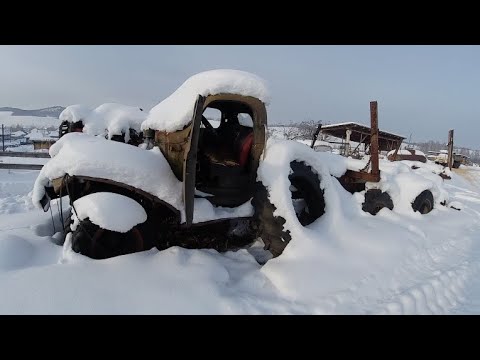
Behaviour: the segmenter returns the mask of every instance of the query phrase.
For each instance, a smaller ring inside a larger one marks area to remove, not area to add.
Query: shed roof
[[[359,143],[361,142],[366,143],[370,142],[371,127],[353,122],[347,122],[345,123],[341,123],[322,126],[321,131],[324,134],[343,139],[346,139],[346,130],[351,130],[350,140]],[[392,150],[392,144],[399,142],[400,144],[405,138],[403,136],[388,132],[379,130],[379,150],[383,151]]]

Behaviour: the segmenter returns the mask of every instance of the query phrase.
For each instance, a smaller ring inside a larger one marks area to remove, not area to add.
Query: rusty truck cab
[[[184,185],[183,191],[187,225],[192,223],[193,216],[193,206],[195,197],[203,197],[216,206],[235,207],[244,203],[252,197],[256,180],[256,175],[261,155],[264,150],[267,118],[265,104],[257,98],[233,94],[217,94],[204,97],[198,95],[192,121],[181,130],[175,132],[155,131],[155,145],[159,146],[176,176]],[[204,114],[207,109],[217,109],[221,115],[219,127],[215,128]],[[252,127],[242,125],[238,118],[242,115],[248,115],[252,120]]]

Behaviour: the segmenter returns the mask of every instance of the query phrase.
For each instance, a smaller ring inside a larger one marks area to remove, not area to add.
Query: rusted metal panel
[[[155,144],[158,145],[175,175],[180,181],[183,181],[183,165],[185,154],[185,150],[189,141],[191,130],[191,123],[185,129],[173,132],[157,131],[155,133]]]
[[[380,179],[379,175],[371,173],[355,171],[347,170],[347,171],[344,176],[347,178],[353,179],[353,180],[357,181],[374,182],[378,182]]]

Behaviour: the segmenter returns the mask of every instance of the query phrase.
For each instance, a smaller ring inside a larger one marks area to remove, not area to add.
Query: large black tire
[[[325,204],[323,191],[320,187],[320,181],[319,176],[312,171],[311,167],[302,162],[291,162],[292,173],[288,176],[291,183],[292,198],[292,202],[303,201],[305,206],[297,213],[297,217],[303,226],[310,224],[324,214],[325,210]],[[257,234],[263,241],[265,245],[265,250],[269,250],[275,258],[281,254],[291,239],[290,232],[284,228],[285,219],[279,216],[272,215],[277,208],[269,201],[267,188],[262,184],[258,182],[258,186],[252,204],[255,210],[254,217],[257,228]]]
[[[433,195],[430,190],[425,190],[417,196],[412,204],[412,207],[415,212],[419,212],[422,214],[427,214],[433,210],[434,206],[434,200]]]
[[[365,194],[365,201],[362,205],[362,210],[371,214],[376,215],[381,209],[386,208],[392,210],[394,206],[391,198],[389,194],[385,192],[383,192],[379,189],[369,189]]]
[[[93,223],[88,218],[79,222],[80,223],[72,234],[72,250],[94,259],[103,259],[132,253],[147,250],[153,247],[153,244],[145,239],[138,225],[126,233],[122,233],[103,229]]]

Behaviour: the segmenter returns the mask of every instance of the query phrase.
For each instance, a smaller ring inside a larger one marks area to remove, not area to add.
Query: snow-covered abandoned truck
[[[348,170],[346,159],[334,154],[317,152],[305,145],[294,141],[266,139],[268,92],[264,81],[255,75],[237,70],[215,70],[197,74],[189,79],[171,95],[151,110],[141,127],[145,135],[146,145],[140,147],[128,146],[122,143],[109,141],[101,137],[74,133],[64,135],[50,150],[51,159],[43,168],[35,183],[32,200],[39,206],[47,207],[51,199],[68,195],[72,209],[71,220],[67,222],[69,232],[64,246],[71,246],[73,250],[93,258],[105,258],[149,249],[155,246],[160,250],[175,245],[190,248],[212,248],[222,251],[246,246],[259,237],[274,257],[280,255],[299,228],[312,224],[339,201],[336,191],[341,182],[347,189],[359,179],[363,179],[363,190],[367,181],[380,181],[377,158],[375,174]],[[219,123],[208,120],[206,114],[213,109],[219,114]],[[380,202],[375,207],[388,206]]]
[[[92,110],[86,106],[78,104],[69,106],[59,115],[59,119],[62,121],[59,130],[59,137],[71,132],[81,132],[98,136],[104,136],[111,140],[128,143],[137,146],[143,142],[142,135],[140,128],[142,122],[146,119],[147,115],[141,108],[113,103],[105,103]]]

